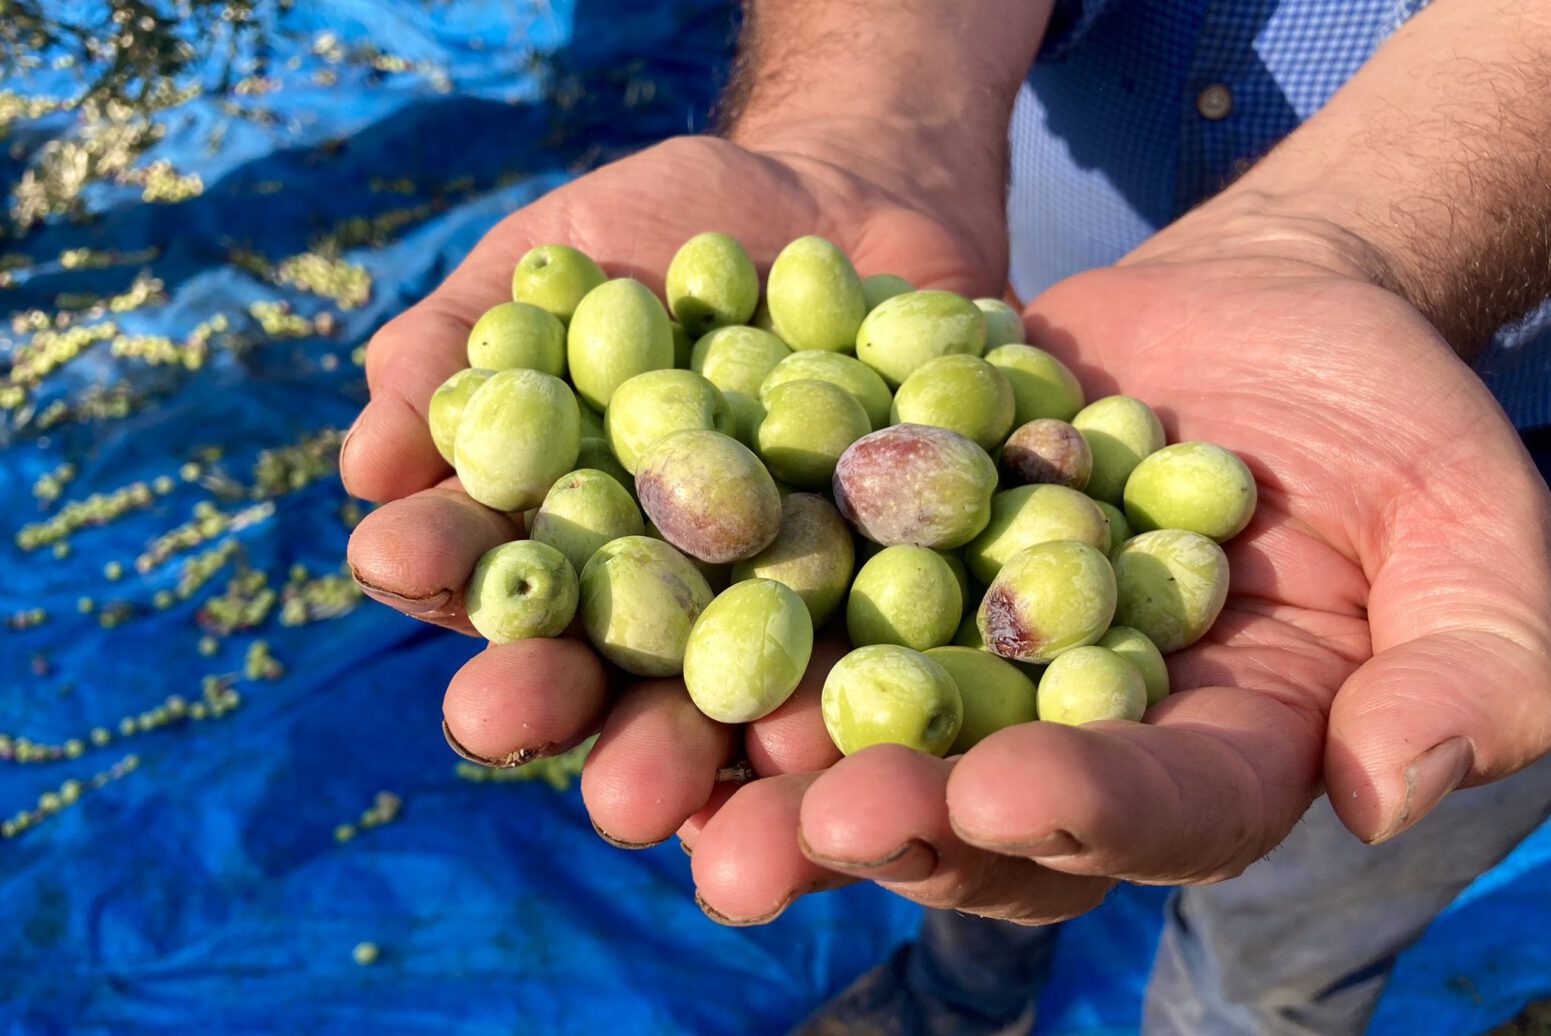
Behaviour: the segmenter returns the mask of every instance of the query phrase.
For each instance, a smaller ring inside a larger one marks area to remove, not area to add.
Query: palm
[[[1174,439],[1207,439],[1236,450],[1251,464],[1263,491],[1254,524],[1228,546],[1233,572],[1229,604],[1207,639],[1170,659],[1176,693],[1150,712],[1148,725],[1103,724],[1081,729],[1034,723],[994,734],[954,764],[883,746],[846,758],[821,775],[779,777],[741,790],[696,836],[696,874],[706,899],[718,903],[778,902],[847,877],[869,877],[925,904],[1013,918],[1048,920],[1089,910],[1114,878],[1194,884],[1232,876],[1279,843],[1323,786],[1354,833],[1384,838],[1419,818],[1454,781],[1490,779],[1522,765],[1551,744],[1545,708],[1546,541],[1521,529],[1544,529],[1551,508],[1515,438],[1486,392],[1422,318],[1393,294],[1311,265],[1241,260],[1136,263],[1075,276],[1037,299],[1026,314],[1031,338],[1073,365],[1092,396],[1122,391],[1155,405]],[[1464,740],[1471,747],[1461,770],[1430,782],[1420,761],[1434,747]],[[729,866],[757,849],[781,865]],[[798,828],[801,856],[782,847],[792,824]]]
[[[424,416],[432,391],[465,362],[468,329],[485,309],[509,299],[511,273],[521,255],[538,244],[564,242],[583,249],[615,276],[636,276],[657,289],[673,252],[690,236],[710,228],[733,234],[763,269],[789,240],[812,232],[828,237],[849,253],[862,274],[893,272],[917,284],[977,293],[996,292],[1001,282],[1004,247],[1000,230],[979,233],[926,215],[906,197],[886,191],[814,156],[798,142],[775,158],[705,137],[671,141],[582,178],[499,223],[433,295],[382,329],[367,352],[367,376],[373,395],[342,450],[341,473],[354,494],[387,503],[358,528],[349,548],[352,570],[368,594],[422,620],[471,633],[460,593],[477,558],[487,549],[521,534],[520,523],[468,499],[431,443]],[[646,842],[666,837],[705,802],[715,770],[743,753],[732,732],[692,716],[680,684],[660,681],[614,688],[599,662],[578,640],[487,648],[452,682],[445,707],[451,733],[475,756],[515,761],[572,745],[610,719],[586,783],[596,821],[626,842]],[[767,737],[746,750],[768,771],[822,765],[833,757],[820,728],[815,740],[800,701],[766,725]],[[643,781],[634,749],[665,729],[679,732],[680,757],[660,781]]]

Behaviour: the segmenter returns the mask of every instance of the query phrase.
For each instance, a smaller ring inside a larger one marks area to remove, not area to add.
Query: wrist
[[[786,120],[762,117],[741,120],[725,136],[752,153],[783,163],[804,176],[824,181],[836,199],[835,211],[842,213],[882,196],[953,231],[982,256],[982,264],[995,279],[985,290],[999,295],[1007,261],[1006,190],[1007,142],[1005,125],[993,132],[894,117],[850,114]]]
[[[1121,263],[1222,261],[1269,274],[1338,277],[1378,286],[1415,305],[1407,271],[1394,252],[1354,221],[1333,217],[1330,211],[1294,197],[1237,184],[1165,228],[1123,259]]]

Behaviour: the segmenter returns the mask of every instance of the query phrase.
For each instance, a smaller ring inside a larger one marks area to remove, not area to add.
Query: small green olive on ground
[[[1052,661],[1040,679],[1037,695],[1039,720],[1076,726],[1102,720],[1141,720],[1147,705],[1147,694],[1141,674],[1133,664],[1113,650],[1097,646],[1086,646],[1066,652]]]
[[[654,444],[643,457],[636,475],[636,489],[644,512],[671,544],[704,561],[719,564],[749,559],[764,549],[778,535],[781,511],[780,496],[768,471],[751,451],[733,438],[714,431],[690,430],[671,433]]]
[[[840,457],[851,444],[871,431],[870,421],[860,403],[843,389],[827,382],[810,379],[783,383],[765,397],[766,412],[755,433],[756,450],[773,476],[796,486],[811,489],[823,489],[829,486]]]
[[[753,578],[774,579],[797,593],[809,611],[814,628],[821,627],[844,598],[851,581],[854,564],[853,537],[843,518],[827,500],[816,494],[794,493],[783,497],[780,528],[776,538],[760,553],[734,566],[730,575],[735,582]]]
[[[964,555],[971,574],[983,584],[989,585],[1006,562],[1021,549],[1040,543],[1061,540],[1079,540],[1107,554],[1109,547],[1108,524],[1094,502],[1078,491],[1061,486],[1044,484],[1020,486],[997,493],[992,500],[990,520],[985,529],[965,548]]]
[[[986,360],[1003,371],[1012,386],[1016,403],[1015,425],[1019,426],[1040,418],[1052,418],[1069,422],[1084,405],[1084,393],[1076,377],[1063,363],[1046,351],[1030,345],[1013,343],[992,348],[985,355]]]
[[[1116,576],[1104,555],[1092,546],[1072,539],[1037,544],[1016,553],[1001,569],[982,600],[978,614],[978,625],[985,644],[999,656],[1026,662],[1049,662],[1066,650],[1095,643],[1108,628],[1116,610]]]
[[[942,665],[952,677],[960,692],[963,708],[963,720],[958,735],[946,754],[957,754],[967,751],[986,737],[1002,729],[1037,720],[1036,687],[1033,681],[1010,662],[986,651],[960,646],[942,646],[925,651],[926,656]]]
[[[1135,467],[1148,455],[1162,448],[1165,443],[1164,430],[1155,413],[1145,403],[1131,397],[1117,395],[1102,398],[1089,404],[1070,420],[1088,442],[1092,455],[1092,470],[1085,492],[1093,497],[1115,505],[1121,505],[1124,486]]]
[[[760,289],[758,274],[748,254],[734,238],[720,232],[703,232],[691,238],[675,254],[666,272],[665,293],[671,314],[695,338],[719,327],[744,324],[752,315],[759,299]]]
[[[989,456],[972,441],[950,430],[920,425],[900,424],[871,433],[851,445],[837,464],[832,490],[840,512],[871,540],[887,545],[903,543],[952,550],[967,543],[984,529],[991,517],[991,499],[997,485],[997,471]]]
[[[1145,457],[1132,472],[1123,490],[1127,517],[1138,532],[1166,528],[1191,530],[1223,543],[1247,527],[1257,505],[1257,488],[1253,476],[1240,457],[1212,443],[1185,442],[1167,446]]]
[[[544,309],[522,302],[506,302],[498,305],[485,312],[474,324],[467,339],[467,357],[471,367],[495,371],[523,368],[536,370],[558,377],[564,377],[566,370],[566,329],[559,319]]]
[[[572,383],[584,401],[599,411],[605,411],[615,388],[636,375],[674,367],[674,344],[669,317],[654,294],[637,280],[622,278],[604,282],[582,299],[571,320],[567,337],[567,359]]]
[[[562,553],[577,572],[581,572],[594,553],[605,544],[617,538],[644,534],[644,524],[641,514],[630,494],[614,477],[596,469],[578,469],[563,476],[551,487],[528,527],[531,540],[549,545]]]
[[[689,635],[684,660],[684,681],[691,699],[703,714],[722,723],[745,723],[760,719],[784,703],[796,688],[808,666],[813,644],[813,623],[801,599],[789,587],[770,579],[753,579],[736,583],[716,597],[697,619]]]
[[[583,570],[580,581],[581,614],[590,641],[612,664],[640,676],[669,676],[681,673],[684,653],[691,627],[714,597],[705,579],[690,561],[666,542],[644,536],[627,536],[601,546]]]
[[[491,643],[502,644],[524,639],[557,637],[569,624],[577,611],[579,590],[576,572],[559,549],[530,539],[503,544],[486,552],[478,561],[464,595],[470,623]]]
[[[563,245],[551,244],[536,247],[527,252],[517,264],[512,281],[512,300],[537,306],[549,312],[564,323],[569,322],[583,297],[607,279],[602,269],[591,259],[576,249]]]
[[[942,556],[928,548],[905,545],[888,546],[867,561],[856,575],[847,600],[846,623],[852,645],[895,644],[921,650],[950,643],[962,616],[963,596],[954,573]]]
[[[937,358],[920,366],[903,381],[894,398],[890,419],[895,423],[912,423],[947,428],[963,435],[990,452],[1003,442],[1012,426],[1015,408],[1011,386],[1000,370],[976,356],[954,354]]]
[[[1147,636],[1166,655],[1195,643],[1211,628],[1225,604],[1229,585],[1229,564],[1221,547],[1208,537],[1186,530],[1166,529],[1136,534],[1115,554],[1113,562],[1118,595],[1115,623],[1135,628]]]
[[[821,698],[821,712],[828,734],[843,754],[849,755],[875,744],[894,743],[939,756],[946,753],[957,736],[963,717],[963,701],[952,677],[942,665],[919,652],[895,645],[870,645],[853,650],[838,661],[826,677]]]
[[[465,368],[452,375],[432,395],[427,411],[428,427],[437,450],[450,465],[454,459],[454,448],[457,426],[468,399],[491,375],[493,371]]]
[[[580,418],[576,399],[563,381],[537,371],[518,369],[494,373],[479,386],[464,405],[454,438],[454,466],[465,491],[476,501],[499,511],[518,512],[537,506],[557,478],[573,468],[580,448]]]
[[[867,309],[861,281],[848,258],[838,247],[818,236],[806,236],[791,242],[778,254],[768,274],[765,300],[774,332],[793,349],[851,352],[855,345],[857,332]]]
[[[1130,627],[1117,625],[1111,627],[1097,643],[1098,646],[1110,649],[1133,664],[1141,674],[1146,688],[1147,703],[1150,707],[1162,700],[1170,693],[1170,680],[1166,662],[1155,644],[1140,631]]]
[[[896,388],[918,368],[933,359],[954,354],[980,356],[985,350],[986,323],[984,314],[968,299],[947,291],[924,290],[911,292],[888,299],[867,315],[856,334],[856,357],[878,372],[889,386]]]

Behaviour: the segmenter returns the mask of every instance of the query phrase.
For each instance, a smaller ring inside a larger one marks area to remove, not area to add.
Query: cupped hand
[[[351,570],[369,595],[416,618],[471,633],[460,595],[476,561],[487,549],[520,535],[520,520],[479,505],[463,493],[430,439],[425,418],[428,399],[445,378],[465,364],[469,328],[486,309],[510,298],[511,271],[528,248],[551,242],[571,244],[596,259],[610,276],[635,276],[657,290],[673,253],[690,236],[712,228],[737,236],[763,271],[786,242],[807,234],[823,234],[847,252],[863,275],[890,272],[925,286],[999,295],[1004,276],[1005,237],[999,198],[950,206],[922,195],[908,166],[861,155],[854,133],[843,155],[820,143],[838,136],[810,126],[761,141],[758,151],[713,138],[676,139],[583,177],[502,221],[433,294],[380,330],[369,346],[365,366],[372,397],[347,438],[341,456],[342,477],[352,494],[384,503],[357,528],[349,547]],[[823,666],[784,709],[746,733],[713,723],[695,711],[678,680],[636,681],[606,669],[584,640],[572,637],[487,648],[456,674],[443,704],[448,733],[469,755],[508,765],[562,750],[602,729],[582,782],[586,803],[601,834],[622,845],[661,842],[735,786],[716,779],[730,765],[749,759],[758,773],[821,770],[837,757],[816,717]]]
[[[1227,549],[1232,566],[1231,597],[1206,639],[1169,659],[1175,693],[1150,711],[1145,724],[1025,725],[995,734],[953,762],[888,748],[869,749],[804,782],[793,808],[808,870],[794,863],[783,896],[829,871],[872,877],[925,904],[1026,921],[1068,916],[1097,900],[1113,880],[1189,885],[1230,878],[1275,847],[1322,791],[1357,838],[1383,842],[1419,822],[1450,790],[1506,777],[1551,750],[1551,498],[1506,418],[1479,380],[1410,304],[1376,283],[1358,248],[1305,226],[1270,226],[1207,214],[1160,235],[1121,265],[1072,277],[1034,301],[1025,314],[1030,337],[1076,369],[1091,397],[1125,392],[1157,407],[1172,440],[1211,440],[1248,461],[1262,489],[1256,519]],[[748,885],[740,876],[715,875],[727,889]]]

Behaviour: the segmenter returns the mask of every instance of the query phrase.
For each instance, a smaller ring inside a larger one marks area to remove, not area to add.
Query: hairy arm
[[[853,171],[863,170],[872,181],[929,210],[958,213],[975,239],[1004,242],[1007,130],[1014,99],[1045,33],[1055,0],[801,0],[747,0],[733,77],[718,109],[720,135],[758,151],[821,152],[827,161]]]
[[[1371,277],[1412,301],[1466,360],[1472,358],[1493,332],[1551,294],[1551,7],[1503,0],[1437,0],[1398,32],[1324,108],[1221,196],[1221,201],[1281,219],[1288,228],[1325,226]]]

